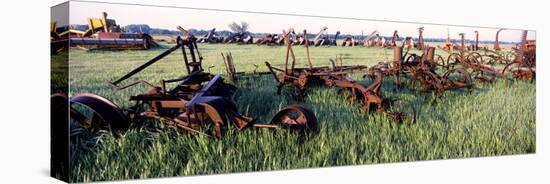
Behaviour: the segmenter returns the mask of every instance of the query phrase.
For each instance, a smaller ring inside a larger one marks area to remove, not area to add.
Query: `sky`
[[[341,34],[366,35],[377,29],[382,36],[391,36],[394,30],[398,30],[400,37],[410,36],[415,37],[419,36],[417,28],[424,27],[424,38],[446,38],[448,32],[452,39],[459,39],[459,33],[466,33],[466,39],[474,39],[474,31],[479,31],[479,36],[480,40],[487,40],[494,41],[497,28],[481,28],[441,25],[378,21],[320,17],[309,17],[290,15],[282,15],[225,11],[183,8],[179,7],[174,8],[166,7],[156,7],[133,5],[109,4],[89,2],[82,2],[72,1],[70,4],[70,24],[87,24],[87,18],[100,18],[102,12],[108,12],[108,18],[116,20],[117,24],[124,26],[130,24],[147,24],[153,28],[160,28],[174,30],[179,25],[187,29],[195,28],[208,30],[214,28],[217,30],[228,30],[228,24],[234,21],[239,22],[244,21],[248,23],[250,32],[269,33],[281,33],[283,29],[293,28],[300,32],[305,29],[310,33],[316,34],[324,26],[328,27],[328,31],[331,35],[340,30]],[[508,29],[501,32],[499,38],[500,41],[504,41],[519,42],[521,37],[521,30]],[[64,14],[56,14],[52,13],[51,19],[54,21],[61,19]],[[528,39],[535,39],[535,31],[529,31],[528,35]],[[65,25],[58,21],[58,26]]]

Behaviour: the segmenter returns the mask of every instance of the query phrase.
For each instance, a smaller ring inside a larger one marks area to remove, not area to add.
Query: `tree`
[[[151,28],[146,24],[131,24],[124,27],[125,32],[126,31],[132,33],[140,32],[149,34],[151,30]]]
[[[244,33],[248,32],[249,25],[248,24],[248,23],[243,21],[240,25],[238,23],[234,22],[228,25],[228,26],[233,32],[240,33]]]

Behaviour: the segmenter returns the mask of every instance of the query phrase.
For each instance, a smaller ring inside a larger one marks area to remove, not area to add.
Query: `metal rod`
[[[225,55],[224,55],[222,51],[221,55],[223,59],[226,69],[227,74],[230,75],[230,72],[228,63],[227,63]]]
[[[305,40],[305,44],[307,56],[309,67],[310,70],[312,70],[312,64],[310,56],[309,48],[308,45],[309,45],[307,35],[307,30],[306,32],[305,28],[303,32]]]
[[[201,63],[198,67],[200,68],[197,68],[201,71],[203,71],[202,64],[202,60],[203,58],[199,50],[196,42],[196,38],[194,37],[191,38],[193,39],[189,39],[192,41],[191,45],[193,45],[193,50],[196,50],[196,53],[198,57],[199,61],[197,62]],[[192,57],[194,57],[195,53],[192,53]]]
[[[284,35],[283,39],[285,40],[285,44],[287,45],[286,55],[285,62],[285,74],[289,74],[288,70],[288,66],[289,54],[291,47],[290,49],[290,44],[287,43],[288,39],[287,41],[287,34],[285,30],[283,30],[283,37]]]
[[[253,124],[252,126],[256,128],[279,128],[281,127],[277,125],[267,124]]]
[[[194,65],[193,64],[193,69],[192,71],[194,72],[198,70],[200,70],[200,68],[197,68],[197,65],[195,65],[197,61],[196,60],[194,45],[192,43],[188,45],[188,49],[189,48],[192,61],[192,62]]]
[[[111,82],[111,84],[116,86],[121,82],[138,73],[144,69],[158,61],[171,53],[180,47],[182,46],[179,44],[177,44],[177,45],[165,51],[159,55],[153,58],[144,64],[133,70],[119,79],[113,82]]]
[[[267,66],[270,71],[270,73],[273,75],[274,79],[278,82],[276,83],[280,83],[280,81],[277,76],[273,70],[273,68],[268,61],[265,61],[266,66]]]
[[[182,46],[182,51],[183,57],[185,64],[186,69],[189,75],[191,72],[189,66],[189,64],[187,56],[185,49],[186,48]]]

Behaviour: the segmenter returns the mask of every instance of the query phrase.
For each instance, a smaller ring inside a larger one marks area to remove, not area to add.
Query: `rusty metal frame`
[[[363,70],[368,67],[362,65],[348,66],[339,65],[335,62],[333,62],[333,66],[329,67],[325,66],[317,67],[312,67],[311,60],[309,53],[308,44],[306,44],[306,49],[309,67],[307,68],[295,68],[296,60],[292,46],[288,40],[287,32],[283,30],[283,35],[285,35],[285,43],[287,47],[285,59],[285,68],[281,69],[274,67],[267,61],[266,65],[272,74],[277,84],[277,93],[280,94],[284,85],[290,85],[298,89],[300,96],[305,96],[307,88],[312,85],[322,85],[330,87],[339,87],[343,91],[348,91],[350,95],[347,100],[354,101],[359,101],[361,104],[361,108],[367,111],[374,109],[382,111],[387,107],[386,104],[387,100],[381,97],[381,92],[380,88],[383,76],[380,71],[375,74],[375,80],[367,86],[356,82],[349,78],[350,71],[357,70]],[[275,71],[280,71],[278,76]]]
[[[143,83],[148,85],[150,89],[145,93],[129,97],[136,104],[128,109],[123,110],[107,99],[93,94],[78,94],[70,99],[71,103],[79,103],[88,107],[95,113],[90,119],[76,109],[71,109],[71,118],[80,121],[83,128],[91,128],[103,125],[109,125],[113,131],[122,132],[127,129],[131,122],[142,122],[146,119],[155,119],[170,125],[177,126],[186,131],[219,138],[223,136],[223,125],[230,123],[240,130],[248,127],[265,128],[285,128],[298,129],[302,134],[316,131],[318,127],[314,112],[302,105],[292,105],[285,108],[277,114],[271,123],[262,123],[252,118],[240,114],[233,99],[237,87],[224,82],[223,78],[219,75],[215,75],[205,72],[202,67],[202,57],[198,49],[195,37],[183,28],[177,27],[184,34],[183,38],[178,37],[176,45],[150,60],[111,83],[115,88],[119,90]],[[184,62],[188,74],[177,79],[161,80],[160,85],[156,86],[148,82],[140,80],[121,87],[121,83],[180,48],[181,48]],[[170,83],[177,83],[175,87],[167,89],[166,85]],[[231,53],[225,63],[232,62]],[[205,130],[209,125],[213,125],[213,130]],[[292,116],[288,113],[298,114],[298,116]]]

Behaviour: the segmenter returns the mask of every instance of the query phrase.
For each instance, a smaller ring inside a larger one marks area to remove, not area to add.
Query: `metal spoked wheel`
[[[456,87],[461,88],[465,87],[466,88],[470,91],[472,91],[474,87],[474,84],[471,77],[470,73],[465,70],[461,69],[453,69],[448,71],[443,75],[443,79],[445,80],[447,84],[452,84]]]
[[[318,131],[318,124],[317,120],[313,111],[302,105],[298,104],[293,104],[295,105],[290,105],[286,107],[282,110],[277,113],[273,118],[271,122],[273,124],[281,126],[281,127],[299,131],[301,133],[313,133]]]
[[[87,93],[78,94],[71,98],[70,99],[70,107],[69,109],[70,119],[76,121],[82,127],[96,133],[102,130],[110,130],[115,137],[120,137],[121,134],[128,130],[129,126],[129,121],[120,108],[110,101],[98,95]]]
[[[482,55],[477,52],[471,52],[473,53],[469,53],[466,58],[468,61],[468,62],[476,64],[485,64],[484,60]]]
[[[536,73],[532,66],[530,66],[524,63],[518,62],[512,62],[508,64],[507,64],[502,71],[501,75],[507,80],[511,78],[516,79],[520,79],[534,81]]]
[[[496,79],[496,75],[494,74],[489,73],[480,71],[474,71],[470,73],[471,78],[476,81],[484,83],[491,83],[495,81]]]
[[[460,59],[460,55],[457,53],[451,53],[447,58],[447,65],[452,67],[449,68],[453,68],[453,66],[460,64],[461,64],[462,61]]]
[[[441,55],[436,55],[435,62],[436,65],[443,67],[446,69],[449,69],[450,65],[447,59],[446,61]]]

